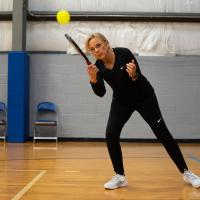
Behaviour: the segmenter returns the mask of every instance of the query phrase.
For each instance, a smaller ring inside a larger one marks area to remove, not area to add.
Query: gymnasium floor
[[[162,146],[156,143],[122,143],[122,148],[124,156],[124,161],[126,173],[129,183],[128,188],[123,188],[115,190],[103,190],[103,184],[113,176],[112,167],[108,155],[106,147],[104,142],[57,142],[59,144],[42,142],[34,144],[32,142],[22,143],[7,143],[4,145],[1,141],[0,146],[0,200],[66,200],[136,200],[200,200],[200,189],[195,189],[183,182],[181,175],[177,170],[174,164],[169,158]],[[194,172],[200,175],[200,144],[180,144],[181,149],[188,164],[190,169]]]

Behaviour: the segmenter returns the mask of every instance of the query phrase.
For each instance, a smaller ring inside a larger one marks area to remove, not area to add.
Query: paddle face
[[[72,38],[70,38],[72,37],[67,34],[65,34],[65,36],[67,39],[72,45],[77,52],[78,53],[82,56],[85,61],[87,65],[91,64],[91,63],[87,57],[77,44]]]

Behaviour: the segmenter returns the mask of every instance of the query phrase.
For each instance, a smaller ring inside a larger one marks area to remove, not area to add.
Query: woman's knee
[[[161,143],[165,142],[167,143],[173,141],[174,139],[167,127],[164,122],[165,121],[160,121],[162,122],[156,123],[152,126],[152,129],[154,133],[157,138]]]
[[[106,134],[106,142],[109,143],[114,143],[119,142],[119,138],[120,132],[114,131],[115,130],[111,131],[108,131],[107,129]]]

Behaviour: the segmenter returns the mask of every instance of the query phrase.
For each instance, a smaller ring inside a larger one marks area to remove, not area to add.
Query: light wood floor
[[[130,143],[122,143],[122,147],[124,156],[124,161],[126,173],[129,183],[129,187],[115,190],[103,190],[103,184],[113,176],[112,166],[108,156],[107,150],[104,142],[59,142],[56,149],[54,143],[38,143],[34,147],[32,142],[18,144],[8,142],[5,146],[0,142],[0,200],[86,200],[180,200],[200,200],[200,189],[195,189],[183,182],[181,174],[179,173],[174,164],[169,158],[162,146],[158,144]],[[192,171],[200,175],[200,144],[182,144],[180,147],[189,166]]]

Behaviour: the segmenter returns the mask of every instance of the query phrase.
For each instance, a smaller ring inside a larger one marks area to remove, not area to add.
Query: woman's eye
[[[97,43],[96,48],[98,48],[102,45],[100,44],[98,44]]]
[[[98,49],[102,47],[102,44],[100,43],[98,43],[94,46],[96,47],[91,48],[90,51],[93,52],[96,50],[94,49]]]

